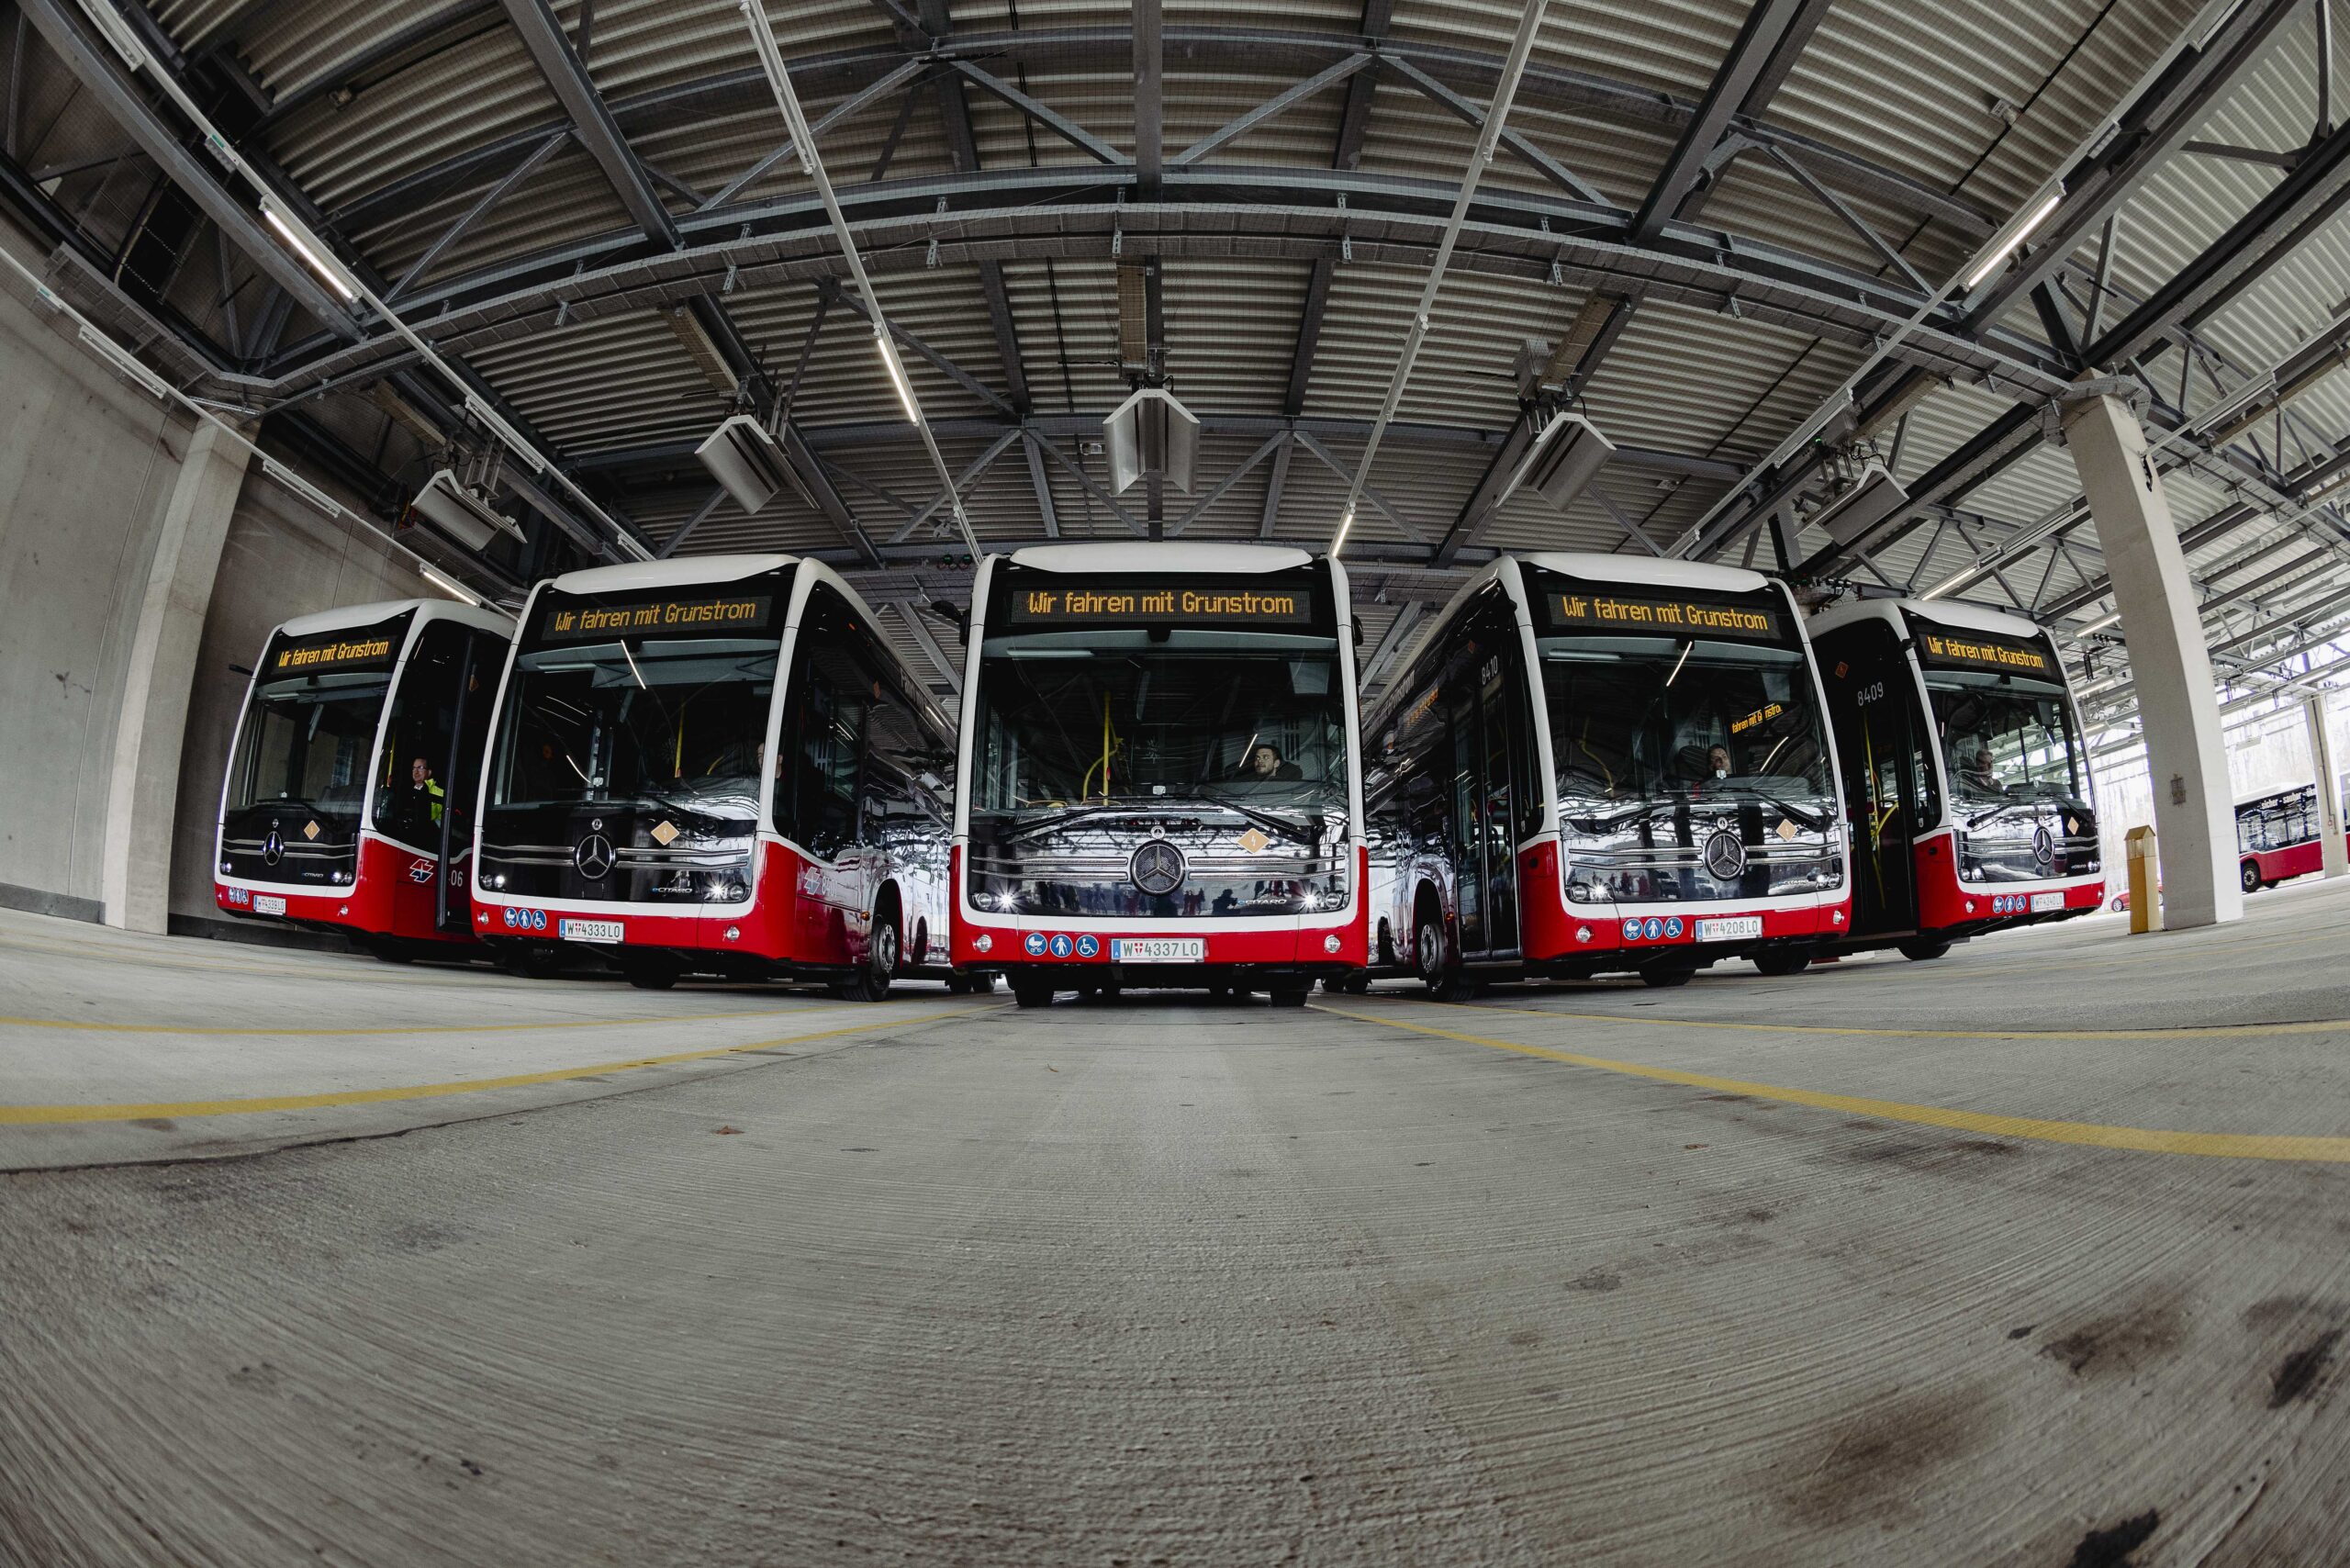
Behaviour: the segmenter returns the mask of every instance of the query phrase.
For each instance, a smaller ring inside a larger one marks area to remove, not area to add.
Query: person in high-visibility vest
[[[428,823],[437,826],[442,820],[445,791],[442,786],[432,775],[429,762],[420,755],[411,760],[409,796],[405,812],[401,813],[408,821],[419,826]]]

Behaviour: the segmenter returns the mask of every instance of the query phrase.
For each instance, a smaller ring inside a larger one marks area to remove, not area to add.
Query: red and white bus
[[[1021,1006],[1046,1006],[1063,989],[1095,994],[1125,987],[1203,987],[1225,994],[1264,990],[1277,1005],[1301,1005],[1315,979],[1359,971],[1365,961],[1361,801],[1351,619],[1346,575],[1336,561],[1294,549],[1175,542],[1044,546],[984,559],[974,581],[959,753],[954,952],[957,968],[1008,971]]]
[[[1436,621],[1368,728],[1378,965],[1418,976],[1435,996],[1449,997],[1489,980],[1628,972],[1666,987],[1724,958],[1750,957],[1768,973],[1792,974],[1846,927],[1850,908],[1833,747],[1802,618],[1785,585],[1747,570],[1668,560],[1550,553],[1500,557],[1470,580]]]
[[[561,953],[595,952],[643,988],[666,987],[686,973],[825,982],[842,995],[877,1001],[905,973],[946,974],[946,890],[953,739],[944,716],[877,630],[871,611],[836,574],[816,561],[768,554],[584,569],[534,588],[503,681],[484,773],[474,901],[476,931],[520,969],[549,968]]]
[[[2081,915],[2100,906],[2104,882],[2085,734],[2061,660],[2046,631],[2014,615],[1952,601],[1882,599],[1840,603],[1814,617],[1811,631],[1834,719],[1853,835],[1856,891],[1853,929],[1843,949],[1895,947],[1914,960],[1940,958],[1956,942],[1990,930]]]
[[[2284,880],[2322,871],[2323,860],[2321,825],[2316,789],[2313,784],[2246,800],[2235,807],[2243,890],[2249,894]]]
[[[369,604],[299,617],[274,629],[264,645],[241,710],[216,823],[216,904],[229,914],[344,932],[385,959],[397,961],[472,943],[466,886],[481,755],[492,696],[514,623],[495,611],[448,600],[419,599]]]

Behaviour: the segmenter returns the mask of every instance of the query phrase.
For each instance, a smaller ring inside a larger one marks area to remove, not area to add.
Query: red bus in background
[[[224,783],[216,839],[216,905],[231,915],[342,932],[390,962],[470,944],[474,933],[466,890],[481,756],[493,692],[514,623],[500,613],[452,600],[422,599],[362,605],[297,618],[272,631],[248,689]]]
[[[1345,571],[1333,560],[1286,547],[1140,542],[1036,547],[981,562],[969,610],[969,671],[961,714],[954,952],[957,969],[1008,970],[1020,1006],[1047,1006],[1063,989],[1095,995],[1127,987],[1199,987],[1222,994],[1265,991],[1276,1005],[1302,1005],[1314,980],[1359,973],[1365,960],[1364,872],[1351,611]]]
[[[2092,913],[2103,902],[2104,879],[2085,733],[2054,644],[2044,629],[2017,616],[1954,601],[1876,599],[1836,604],[1814,616],[1811,633],[1834,721],[1853,834],[1856,894],[1852,931],[1842,950],[1893,947],[1917,961],[1941,958],[1954,943],[1986,932]]]
[[[2289,879],[2319,872],[2322,868],[2322,829],[2315,785],[2311,784],[2244,801],[2234,808],[2244,890],[2248,894]]]
[[[904,973],[946,974],[946,827],[954,762],[948,722],[878,632],[872,612],[839,576],[815,560],[767,554],[702,557],[574,571],[534,588],[503,678],[483,775],[474,892],[476,933],[523,971],[549,969],[565,956],[598,955],[642,988],[664,988],[686,974],[816,981],[856,1000],[878,1000]]]
[[[1702,564],[1599,554],[1535,554],[1497,559],[1469,582],[1437,620],[1366,730],[1378,967],[1416,975],[1440,999],[1494,979],[1633,972],[1649,985],[1675,986],[1721,958],[1749,957],[1768,974],[1794,974],[1847,928],[1849,901],[1835,755],[1803,619],[1785,586],[1751,571]]]

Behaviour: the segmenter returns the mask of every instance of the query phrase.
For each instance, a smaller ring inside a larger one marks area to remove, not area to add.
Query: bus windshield
[[[259,807],[298,807],[319,814],[358,817],[369,786],[368,760],[391,679],[383,673],[321,673],[270,681],[255,686],[229,778],[226,804],[231,812]]]
[[[1539,645],[1562,812],[1570,821],[1615,818],[1628,807],[1706,801],[1759,800],[1799,819],[1824,813],[1830,795],[1825,731],[1807,662],[1800,649],[1739,642],[1651,636],[1546,637]]]
[[[494,807],[613,805],[748,821],[757,817],[762,776],[769,772],[765,739],[778,657],[774,639],[628,639],[539,649],[517,656],[505,701],[506,722],[488,804]]]
[[[973,811],[1013,815],[1091,802],[1153,805],[1207,801],[1292,815],[1343,806],[1348,791],[1347,734],[1335,637],[1301,634],[1137,628],[992,636],[984,641],[974,749]]]
[[[2020,800],[2047,800],[2087,810],[2087,782],[2068,704],[2061,688],[2043,682],[1986,672],[1926,671],[1924,678],[1948,771],[1953,803],[1959,812],[1970,814]]]

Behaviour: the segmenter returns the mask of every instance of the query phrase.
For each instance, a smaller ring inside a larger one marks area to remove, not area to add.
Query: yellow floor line
[[[2350,1032],[2350,1019],[2297,1021],[2264,1024],[2161,1026],[2134,1029],[2070,1030],[1946,1030],[1759,1023],[1585,1014],[1535,1007],[1514,1007],[1497,1003],[1448,1003],[1423,998],[1404,998],[1427,1005],[1461,1007],[1468,1011],[1523,1014],[1567,1021],[1651,1027],[1778,1034],[1958,1040],[2117,1040],[2155,1038],[2209,1038]]]
[[[1317,1010],[1337,1016],[1581,1067],[1717,1092],[1735,1093],[1878,1119],[1936,1126],[1982,1135],[2136,1151],[2286,1161],[2350,1163],[2350,1137],[2184,1132],[1981,1113],[1784,1087],[1551,1049],[1316,1004]]]
[[[908,1023],[908,1017],[895,1016],[816,1032],[744,1044],[502,1077],[307,1094],[157,1103],[17,1105],[0,1104],[0,1126],[33,1126],[251,1114],[329,1108],[424,1099],[554,1083],[588,1077],[701,1060],[827,1039]],[[951,1016],[982,1009],[927,1010],[935,1017]]]
[[[189,1026],[169,1024],[128,1024],[0,1015],[0,1026],[103,1033],[245,1037],[337,1037],[595,1029],[802,1016],[852,1010],[824,1006],[642,1017],[493,1024],[423,1025],[319,1028]]]

